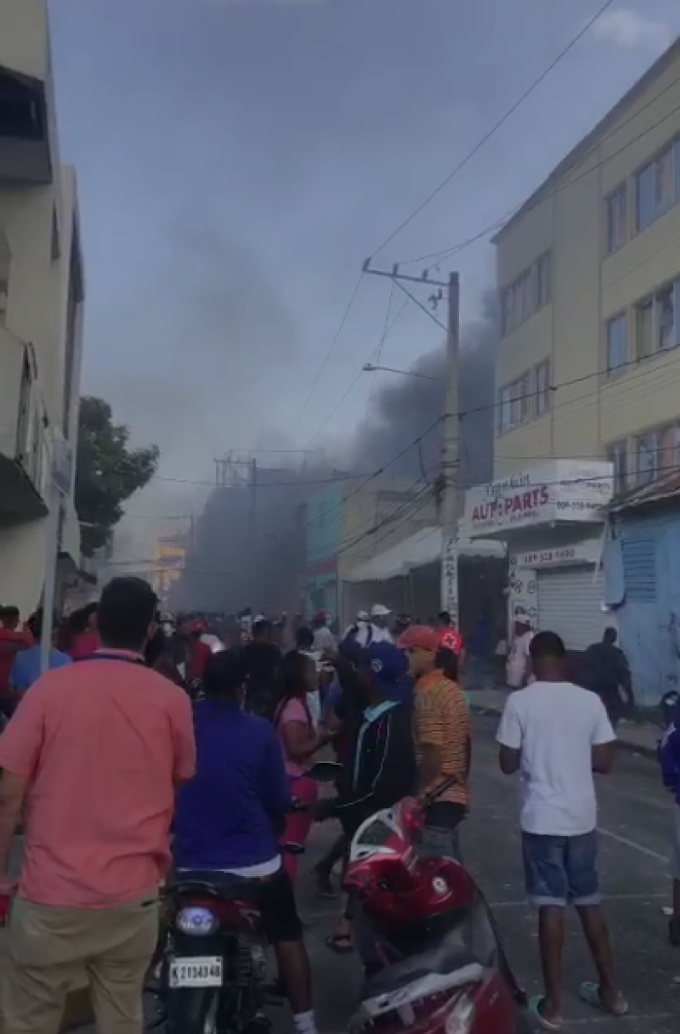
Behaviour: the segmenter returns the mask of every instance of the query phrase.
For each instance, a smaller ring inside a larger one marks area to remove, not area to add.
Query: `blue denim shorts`
[[[522,833],[523,856],[527,894],[531,903],[536,906],[586,906],[600,904],[597,864],[597,837],[596,830],[582,836],[566,837]]]

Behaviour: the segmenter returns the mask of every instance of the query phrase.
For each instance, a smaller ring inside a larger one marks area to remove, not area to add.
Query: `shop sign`
[[[456,539],[445,536],[443,540],[442,566],[441,575],[442,582],[441,589],[441,598],[442,608],[448,612],[455,627],[457,627],[458,621],[458,549]]]
[[[497,535],[531,527],[568,522],[579,523],[598,522],[603,519],[603,509],[612,498],[612,464],[604,462],[584,462],[554,459],[502,480],[472,489],[466,493],[465,511],[461,531],[470,537]]]
[[[569,546],[562,546],[525,552],[518,555],[517,562],[520,567],[534,569],[565,566],[575,564],[595,564],[599,562],[602,544],[600,539],[595,539]]]

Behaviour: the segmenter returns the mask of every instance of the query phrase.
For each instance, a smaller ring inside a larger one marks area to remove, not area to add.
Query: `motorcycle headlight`
[[[454,1008],[445,1021],[445,1034],[469,1034],[472,1029],[475,1018],[475,1011],[474,1004],[467,995],[463,995],[456,1003]]]
[[[177,929],[186,935],[193,936],[208,936],[215,933],[219,926],[219,921],[209,910],[203,907],[194,906],[181,909],[178,913],[176,919]]]

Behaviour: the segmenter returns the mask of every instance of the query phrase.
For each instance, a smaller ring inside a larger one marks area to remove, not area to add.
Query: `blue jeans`
[[[579,907],[597,905],[600,901],[597,865],[597,837],[596,830],[581,836],[565,837],[522,833],[522,845],[527,895],[531,903],[538,907],[549,906],[566,907],[569,903]]]

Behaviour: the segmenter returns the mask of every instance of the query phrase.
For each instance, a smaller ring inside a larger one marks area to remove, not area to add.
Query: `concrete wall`
[[[624,513],[618,518],[616,537],[613,545],[621,550],[625,594],[623,604],[615,610],[621,643],[630,663],[634,689],[638,703],[647,706],[657,705],[666,692],[678,690],[680,681],[680,507],[676,500],[666,505]],[[644,556],[651,560],[642,572],[635,560]]]
[[[635,226],[635,173],[680,134],[680,47],[675,44],[654,70],[549,179],[501,234],[497,243],[497,281],[501,291],[544,252],[552,252],[552,301],[501,340],[496,371],[497,390],[545,359],[551,359],[553,391],[550,412],[501,435],[497,426],[495,449],[495,477],[500,477],[546,455],[567,458],[606,458],[608,444],[626,438],[631,448],[633,435],[680,418],[680,350],[675,349],[635,362],[634,305],[644,296],[680,276],[680,202],[640,233]],[[605,198],[621,183],[627,184],[628,233],[624,244],[609,255],[605,234]],[[621,311],[628,317],[628,365],[610,378],[600,372],[606,369],[606,322]]]
[[[422,483],[400,478],[380,477],[365,484],[365,479],[346,482],[344,486],[345,502],[342,513],[342,549],[339,558],[339,568],[341,575],[361,563],[385,551],[422,528],[436,526],[439,522],[435,497],[430,488]]]
[[[54,106],[47,6],[45,0],[0,0],[0,67],[34,78],[45,105],[51,180],[36,186],[28,170],[25,183],[16,177],[17,162],[3,167],[3,151],[0,145],[0,233],[3,243],[3,270],[8,265],[8,293],[5,326],[19,342],[32,343],[37,369],[37,387],[45,408],[48,426],[41,431],[49,443],[57,432],[63,434],[76,454],[82,344],[84,291],[75,170],[60,165]],[[45,559],[44,522],[26,521],[0,527],[0,599],[20,603],[25,612],[39,603]],[[62,549],[70,556],[74,569],[80,560],[80,533],[73,500],[75,477],[64,503]],[[20,384],[9,367],[11,360],[3,356],[0,372],[0,442],[4,442],[3,426],[16,423],[18,399],[6,398],[9,380],[1,374],[11,372],[11,381]],[[15,171],[12,178],[2,176],[9,168]]]
[[[329,485],[309,498],[307,502],[306,533],[306,560],[308,568],[317,565],[336,555],[340,549],[343,526],[343,486],[340,481]]]

